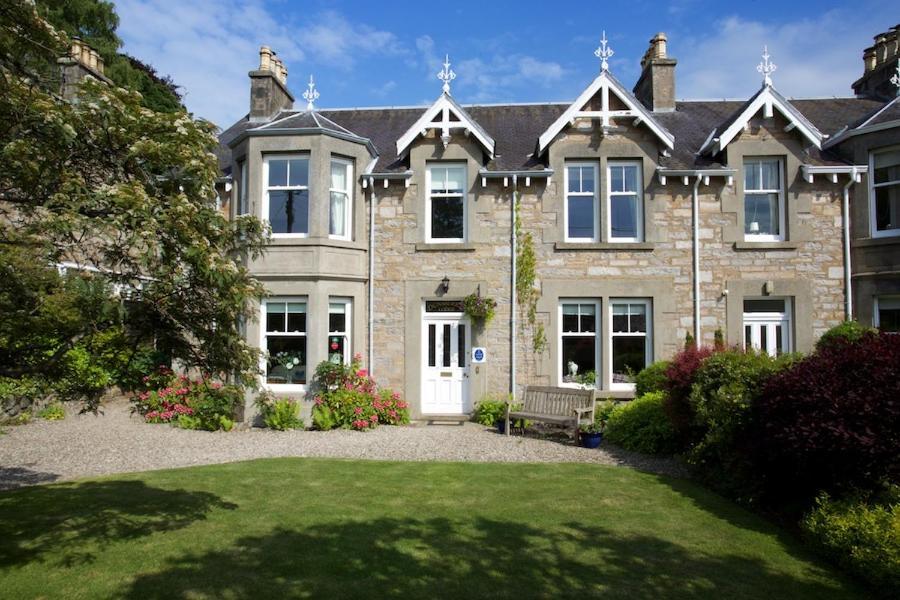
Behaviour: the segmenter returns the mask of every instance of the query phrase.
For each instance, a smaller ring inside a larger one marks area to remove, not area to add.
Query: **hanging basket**
[[[478,294],[474,293],[467,296],[463,299],[463,312],[474,321],[485,326],[491,321],[495,314],[497,303],[494,299],[487,297],[483,297]]]

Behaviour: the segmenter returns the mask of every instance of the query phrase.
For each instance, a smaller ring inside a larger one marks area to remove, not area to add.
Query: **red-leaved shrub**
[[[689,401],[690,395],[695,373],[705,359],[714,353],[714,349],[706,346],[700,347],[693,345],[688,345],[672,359],[666,371],[666,399],[664,405],[665,411],[682,445],[686,448],[693,440],[693,428],[694,418],[693,409]]]
[[[900,335],[867,333],[857,340],[837,340],[819,348],[816,352],[769,379],[754,407],[759,433],[757,449],[762,475],[768,480],[765,486],[772,495],[787,500],[807,501],[820,491],[835,492],[855,487],[870,489],[880,481],[900,481]]]

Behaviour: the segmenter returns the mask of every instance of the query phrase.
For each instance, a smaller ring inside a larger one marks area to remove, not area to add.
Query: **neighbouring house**
[[[220,161],[231,215],[252,214],[271,223],[272,239],[268,253],[248,266],[269,290],[256,322],[245,323],[248,340],[263,349],[262,385],[280,395],[304,398],[315,366],[325,360],[347,361],[357,352],[377,380],[409,398],[413,417],[465,415],[485,393],[505,393],[528,384],[597,387],[600,396],[632,397],[634,374],[650,362],[672,356],[690,334],[707,345],[721,328],[727,342],[773,353],[811,350],[818,335],[851,316],[888,329],[900,329],[900,106],[897,95],[898,27],[894,27],[865,52],[865,75],[854,86],[857,97],[791,100],[778,93],[768,52],[759,66],[760,90],[746,101],[676,100],[676,60],[668,55],[664,33],[651,38],[638,82],[630,89],[610,72],[606,36],[597,50],[599,74],[572,103],[463,105],[450,93],[454,75],[448,60],[438,76],[444,87],[432,106],[319,110],[312,77],[297,109],[283,63],[267,46],[260,49],[259,69],[250,72],[250,113],[221,134]],[[532,239],[537,298],[534,324],[514,299],[518,243]],[[496,318],[485,327],[464,315],[461,300],[472,293],[497,300]],[[546,344],[534,343],[537,329],[544,328]],[[473,360],[472,348],[484,348],[482,360]]]

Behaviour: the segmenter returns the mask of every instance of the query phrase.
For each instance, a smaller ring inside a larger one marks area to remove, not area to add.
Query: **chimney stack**
[[[261,46],[259,52],[259,68],[249,73],[251,81],[250,108],[250,121],[268,121],[282,109],[289,109],[293,107],[294,98],[287,87],[287,69],[281,59],[267,46]]]
[[[111,82],[104,74],[105,65],[103,59],[96,50],[92,48],[78,37],[73,37],[69,52],[66,56],[59,58],[57,62],[60,68],[61,82],[61,88],[60,92],[63,98],[72,102],[77,101],[79,85],[87,78],[93,78],[107,83]]]
[[[659,32],[651,39],[649,47],[641,61],[642,71],[641,75],[633,90],[636,97],[649,109],[655,112],[670,112],[675,110],[675,67],[677,63],[676,59],[667,57],[667,37],[665,33]]]
[[[887,31],[874,36],[874,44],[863,51],[864,72],[861,78],[851,84],[856,96],[884,101],[889,101],[900,95],[897,87],[892,84],[890,80],[893,75],[897,73],[897,65],[900,58],[900,25],[896,25]]]

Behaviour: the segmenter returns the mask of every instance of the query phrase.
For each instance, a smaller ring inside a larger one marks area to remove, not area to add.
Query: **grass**
[[[223,465],[162,471],[27,488],[0,493],[0,588],[4,597],[127,598],[429,598],[602,596],[612,598],[852,598],[864,595],[855,585],[813,558],[791,536],[718,496],[687,482],[614,467],[568,464],[488,464],[373,462],[306,459],[270,459]]]

